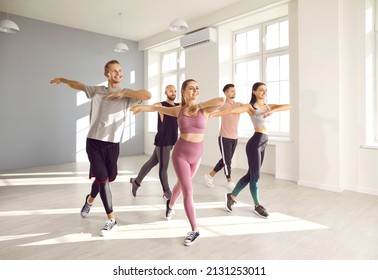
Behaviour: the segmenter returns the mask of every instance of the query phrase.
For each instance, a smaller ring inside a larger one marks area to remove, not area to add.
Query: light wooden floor
[[[260,181],[260,198],[270,214],[269,219],[260,219],[252,212],[252,201],[248,187],[241,193],[232,213],[227,212],[224,207],[225,180],[222,172],[215,177],[216,188],[210,189],[203,184],[203,176],[210,168],[201,165],[194,179],[194,191],[198,222],[201,235],[196,244],[190,247],[183,246],[183,241],[190,227],[179,199],[174,219],[168,222],[164,220],[164,202],[156,168],[151,171],[135,198],[131,195],[129,178],[134,176],[148,157],[144,156],[120,158],[119,165],[120,175],[112,185],[113,203],[119,226],[117,231],[105,238],[97,236],[106,219],[99,196],[88,217],[84,219],[78,215],[92,182],[87,178],[88,163],[76,163],[17,170],[0,173],[0,260],[93,260],[97,259],[120,260],[183,260],[187,259],[258,260],[374,260],[378,259],[378,197],[350,192],[336,193],[299,186],[293,182],[277,180],[272,176],[264,174]],[[241,177],[245,171],[234,169],[233,173],[235,180]],[[170,167],[171,188],[175,180],[174,172]]]

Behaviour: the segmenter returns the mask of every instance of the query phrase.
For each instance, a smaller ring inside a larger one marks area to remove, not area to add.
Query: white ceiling
[[[186,20],[190,26],[191,22],[195,22],[222,9],[227,11],[227,8],[239,2],[245,2],[245,0],[0,0],[0,11],[10,14],[10,19],[12,19],[12,15],[16,15],[79,29],[131,40],[138,41],[146,39],[162,32],[166,32],[171,21],[176,18],[182,18]],[[121,18],[118,14],[123,13]]]

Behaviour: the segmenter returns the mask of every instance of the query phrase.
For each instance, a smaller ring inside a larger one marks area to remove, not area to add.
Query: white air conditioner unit
[[[199,30],[197,30],[187,34],[180,38],[180,44],[184,49],[196,46],[202,44],[210,42],[216,42],[217,40],[217,34],[216,29],[211,27],[207,27]]]

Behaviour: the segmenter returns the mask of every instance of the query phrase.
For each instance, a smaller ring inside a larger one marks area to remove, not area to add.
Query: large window
[[[366,50],[366,56],[365,60],[366,70],[366,108],[366,144],[375,146],[378,145],[378,88],[377,84],[378,78],[377,68],[378,62],[378,32],[377,34],[378,26],[378,0],[366,0],[365,21]]]
[[[181,98],[180,90],[182,82],[185,80],[185,51],[181,49],[176,49],[166,52],[162,53],[161,58],[161,88],[160,93],[152,97],[150,101],[152,104],[166,99],[164,92],[166,86],[170,84],[174,85],[177,89],[177,93],[175,102],[180,102]],[[148,132],[157,132],[157,113],[150,113],[148,119]]]
[[[287,17],[264,23],[245,29],[238,31],[234,33],[234,79],[237,92],[237,99],[243,103],[249,103],[251,98],[252,85],[256,82],[262,81],[267,84],[268,91],[266,103],[273,104],[277,104],[290,103],[289,54],[289,23]],[[270,135],[278,137],[288,137],[290,130],[290,111],[286,111],[271,115],[271,128]],[[252,124],[247,114],[240,115],[239,130],[239,136],[244,137],[250,137],[253,132],[251,129]]]

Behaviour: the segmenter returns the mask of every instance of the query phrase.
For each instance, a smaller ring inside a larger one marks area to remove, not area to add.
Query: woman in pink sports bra
[[[182,192],[183,196],[183,202],[185,211],[191,226],[191,230],[184,242],[185,247],[193,244],[199,235],[199,233],[196,222],[196,212],[194,206],[193,197],[192,178],[195,174],[198,168],[203,152],[204,146],[203,142],[209,116],[213,112],[224,104],[226,98],[218,97],[205,102],[197,103],[197,100],[200,93],[199,86],[195,80],[190,79],[183,82],[181,90],[182,98],[181,106],[173,107],[165,107],[157,105],[137,105],[129,109],[135,113],[144,112],[157,112],[176,117],[180,132],[180,136],[173,149],[172,156],[172,161],[177,178],[177,182],[173,188],[171,199],[166,201],[166,219],[170,220],[174,214],[173,208]]]

